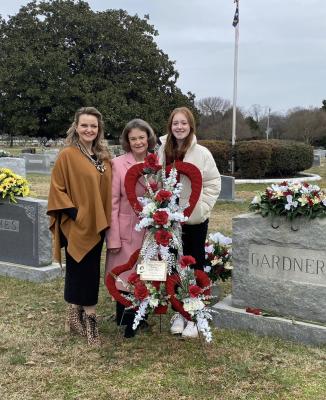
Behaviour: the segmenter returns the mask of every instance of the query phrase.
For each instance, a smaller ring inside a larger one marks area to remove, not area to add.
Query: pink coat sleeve
[[[112,159],[112,202],[111,223],[110,228],[106,232],[106,244],[108,249],[117,248],[121,248],[120,229],[119,218],[119,214],[121,198],[121,182],[122,176],[121,174],[122,166],[119,167],[119,162],[118,158]]]

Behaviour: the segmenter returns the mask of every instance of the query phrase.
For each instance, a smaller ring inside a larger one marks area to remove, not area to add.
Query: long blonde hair
[[[174,109],[171,113],[168,120],[167,127],[167,138],[164,151],[165,153],[166,164],[169,164],[177,160],[183,160],[184,156],[191,145],[193,137],[196,133],[196,126],[194,117],[191,111],[186,107],[180,107]],[[182,113],[185,116],[190,127],[190,133],[185,139],[180,149],[178,149],[177,141],[173,134],[171,129],[174,116],[178,113]]]
[[[67,131],[67,137],[64,143],[68,146],[76,146],[79,141],[79,137],[76,128],[79,122],[80,116],[85,114],[95,116],[98,122],[98,135],[94,140],[92,145],[92,149],[94,153],[99,161],[110,160],[110,156],[109,151],[104,139],[104,124],[102,115],[96,108],[92,107],[81,107],[75,114],[73,122]]]

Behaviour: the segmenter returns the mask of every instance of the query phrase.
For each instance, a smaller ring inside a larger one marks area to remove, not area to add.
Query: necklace
[[[98,171],[102,174],[105,172],[106,168],[103,162],[104,161],[95,160],[89,153],[85,146],[83,145],[79,142],[77,142],[77,146],[81,153],[85,155],[91,163],[95,166]]]

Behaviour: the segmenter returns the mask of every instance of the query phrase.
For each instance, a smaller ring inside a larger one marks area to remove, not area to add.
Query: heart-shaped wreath
[[[193,319],[190,314],[184,310],[183,305],[181,301],[177,299],[176,294],[177,287],[181,284],[180,276],[177,274],[172,274],[167,278],[166,287],[167,294],[169,295],[169,300],[171,304],[175,311],[179,312],[184,318],[190,321]],[[210,294],[210,287],[211,283],[209,278],[207,274],[203,271],[199,270],[195,270],[194,272],[196,280],[197,285],[204,290],[203,294],[209,296]]]
[[[174,166],[178,173],[186,176],[189,178],[191,185],[191,194],[189,198],[189,205],[184,211],[184,215],[188,217],[190,216],[198,201],[201,193],[202,187],[202,177],[201,173],[197,167],[193,164],[181,161],[176,161],[175,163],[170,165],[166,167],[166,174],[170,174],[169,173]],[[125,177],[125,189],[127,197],[133,209],[137,212],[142,211],[142,207],[137,198],[136,191],[136,185],[138,180],[143,174],[144,167],[144,163],[140,163],[132,166],[128,170]],[[163,166],[158,166],[160,170]]]

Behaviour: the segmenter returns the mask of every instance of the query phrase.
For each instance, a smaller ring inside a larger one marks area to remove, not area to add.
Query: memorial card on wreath
[[[141,281],[142,280],[155,281],[166,281],[167,275],[167,264],[165,261],[149,260],[148,261],[144,261],[143,263],[137,265],[137,272],[140,276]]]

